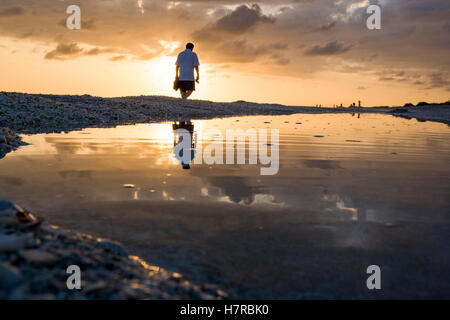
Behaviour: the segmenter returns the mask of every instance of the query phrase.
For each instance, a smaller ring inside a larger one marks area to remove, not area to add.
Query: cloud
[[[252,6],[242,5],[240,6],[230,13],[224,16],[217,21],[212,27],[214,29],[219,31],[223,31],[233,33],[241,33],[245,32],[249,30],[253,27],[260,23],[272,23],[276,20],[272,17],[270,17],[263,14],[259,5],[257,4],[250,5]]]
[[[71,43],[69,44],[60,44],[53,50],[49,52],[45,55],[45,59],[52,60],[50,59],[59,60],[63,60],[72,57],[74,57],[82,53],[84,51],[75,43]]]
[[[252,43],[243,39],[220,42],[209,45],[214,46],[210,49],[217,53],[213,56],[209,57],[214,63],[220,63],[225,61],[228,63],[232,62],[237,63],[249,63],[256,62],[258,59],[266,57],[271,57],[276,64],[287,64],[291,61],[280,54],[282,52],[288,49],[288,44],[284,43],[276,42],[260,44],[256,43]]]
[[[25,9],[19,6],[15,6],[6,8],[0,10],[0,17],[7,17],[20,16],[25,14]]]
[[[102,49],[98,48],[86,49],[82,48],[76,43],[61,43],[53,50],[52,50],[45,55],[45,59],[50,60],[64,60],[73,59],[82,56],[95,56],[100,54],[112,52],[112,49]]]
[[[204,64],[229,65],[236,67],[235,63],[242,63],[240,71],[264,74],[275,74],[306,78],[321,71],[369,75],[373,80],[393,78],[388,84],[394,86],[400,81],[421,82],[423,88],[431,87],[437,91],[446,88],[445,80],[449,72],[448,51],[450,44],[449,28],[450,2],[446,0],[370,0],[371,4],[379,1],[382,7],[382,29],[374,31],[366,29],[365,20],[368,16],[363,6],[350,6],[362,0],[298,0],[268,0],[246,2],[238,0],[182,0],[174,2],[163,0],[143,0],[141,12],[136,0],[76,0],[82,9],[82,30],[68,30],[65,25],[67,1],[45,0],[0,0],[0,34],[5,38],[46,47],[45,59],[70,60],[86,56],[100,56],[105,53],[104,60],[124,56],[128,60],[149,60],[163,56],[175,56],[177,52],[166,48],[160,41],[171,44],[194,41],[197,53]],[[383,73],[384,69],[390,71],[393,67],[406,73],[402,75]],[[288,64],[290,68],[273,68],[273,65],[283,66]],[[441,71],[440,77],[430,75]]]
[[[110,58],[110,61],[117,62],[117,61],[121,61],[127,58],[125,57],[127,56],[121,55],[119,56],[115,56]]]
[[[85,20],[86,19],[82,19],[81,22],[81,28],[84,30],[94,30],[96,27],[95,22],[96,24],[96,20],[93,18]],[[61,19],[59,23],[59,26],[66,28],[66,24],[67,20],[65,19]]]
[[[327,24],[323,25],[322,25],[319,27],[313,30],[316,32],[323,32],[328,31],[332,29],[336,26],[337,22],[335,21],[333,21]]]
[[[450,88],[450,81],[446,79],[448,79],[448,74],[446,74],[442,72],[434,72],[429,75],[429,85],[427,89],[440,88]]]
[[[270,23],[275,23],[275,18],[263,14],[261,8],[257,3],[252,5],[242,5],[227,13],[214,22],[208,24],[193,34],[194,38],[200,41],[208,41],[213,42],[222,37],[227,38],[234,36],[241,35],[255,28],[257,24]],[[224,12],[216,9],[214,12],[214,16],[218,12]]]
[[[271,57],[273,60],[275,64],[283,66],[286,65],[290,64],[291,60],[290,59],[283,56],[284,55],[276,54],[272,54]]]
[[[333,41],[321,46],[317,45],[310,48],[305,51],[306,56],[307,55],[313,56],[328,55],[335,55],[343,53],[349,51],[351,48],[351,46],[346,46],[343,44],[337,41]]]

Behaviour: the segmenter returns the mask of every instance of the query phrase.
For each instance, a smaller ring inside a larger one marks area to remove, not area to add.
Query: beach
[[[196,100],[183,100],[175,98],[158,96],[146,96],[111,98],[94,97],[89,95],[53,95],[0,92],[0,145],[0,157],[22,145],[20,139],[15,133],[28,134],[66,132],[91,127],[113,127],[118,125],[170,121],[180,121],[254,115],[286,115],[293,114],[366,113],[387,114],[422,121],[435,121],[450,124],[450,105],[431,105],[419,107],[407,107],[335,108],[296,106],[286,106],[278,104],[264,104],[241,101],[226,103]]]
[[[130,255],[119,243],[64,229],[44,222],[38,217],[7,201],[0,201],[0,299],[19,300],[23,299],[44,300],[125,299],[197,299],[201,300],[222,299],[228,295],[224,292],[206,284],[196,285],[183,278],[181,274],[166,271],[162,268],[150,265],[136,256]],[[70,288],[66,281],[72,273],[66,271],[71,265],[90,271],[84,272],[79,288]]]
[[[437,229],[443,244],[446,238],[445,202],[438,193],[441,181],[429,182],[424,204],[409,190],[394,201],[404,206],[388,215],[382,206],[403,186],[397,183],[410,173],[405,169],[417,170],[417,180],[411,180],[414,186],[422,186],[424,179],[436,177],[423,172],[423,164],[411,166],[408,155],[417,149],[402,149],[403,144],[413,146],[415,129],[409,129],[398,141],[391,131],[375,131],[395,124],[407,129],[410,122],[403,119],[390,123],[393,116],[432,122],[439,127],[450,122],[449,106],[354,108],[331,108],[299,107],[245,102],[223,103],[149,96],[113,98],[0,93],[1,158],[27,144],[21,137],[68,132],[67,137],[41,135],[40,140],[56,149],[56,155],[40,156],[33,162],[31,153],[14,158],[6,157],[1,178],[2,185],[11,188],[8,199],[24,205],[26,209],[46,216],[46,223],[33,216],[25,225],[14,220],[18,211],[0,210],[0,217],[14,222],[0,227],[0,276],[14,283],[0,289],[0,297],[12,299],[189,299],[260,298],[367,297],[364,292],[336,292],[332,280],[326,292],[316,291],[317,269],[326,272],[331,260],[338,261],[339,250],[349,257],[336,268],[353,271],[342,278],[350,282],[360,261],[353,256],[353,251],[366,255],[377,255],[383,263],[395,265],[395,270],[403,270],[403,261],[411,261],[409,252],[391,250],[386,255],[378,253],[375,243],[399,246],[397,229],[403,231],[402,246],[412,234],[423,233],[432,239]],[[281,180],[271,180],[262,185],[244,167],[238,173],[215,167],[211,177],[207,167],[194,172],[194,176],[183,176],[179,167],[151,167],[137,163],[142,148],[151,150],[150,164],[163,159],[156,145],[161,145],[161,137],[155,137],[155,145],[141,145],[146,136],[158,133],[160,122],[222,118],[221,128],[244,125],[245,116],[267,115],[257,121],[258,126],[289,127],[289,136],[302,127],[310,137],[296,136],[296,141],[305,139],[302,152],[282,159],[300,159],[301,171],[297,162],[290,163]],[[81,292],[67,290],[65,268],[73,263],[89,270]],[[415,224],[410,211],[419,216],[428,203],[435,204],[444,226]],[[313,145],[318,149],[324,139],[323,151],[328,154],[354,155],[358,161],[372,163],[363,169],[347,159],[325,159],[319,154],[308,160],[312,150],[310,139],[315,139]],[[323,127],[343,122],[346,129],[357,124],[358,114],[378,129],[361,124],[355,129],[359,136],[339,138],[340,126],[327,134]],[[95,171],[88,156],[71,161],[82,145],[100,156]],[[272,256],[260,255],[266,248],[266,237],[273,238],[273,256],[287,264],[271,268]],[[301,282],[299,278],[280,272],[284,267],[294,275],[300,264],[303,272],[312,274],[311,281]],[[103,130],[117,130],[120,140],[93,140]],[[120,139],[125,139],[129,148],[118,171],[115,162],[124,147]],[[294,242],[310,259],[304,260],[287,249]],[[259,286],[235,290],[229,279],[235,283],[258,282]],[[295,187],[311,204],[296,203],[298,195],[288,193]],[[358,143],[373,150],[366,158],[359,156]],[[33,177],[33,170],[42,170],[40,163],[52,166],[40,176]],[[107,222],[112,241],[98,236],[107,229],[101,224]],[[278,183],[285,191],[272,195],[268,190]],[[285,290],[290,282],[303,287],[299,292]],[[115,173],[93,179],[104,167]],[[385,193],[375,182],[382,171]],[[401,156],[404,171],[398,170],[393,163]],[[135,185],[125,189],[116,175]],[[88,128],[93,129],[72,139],[70,134]],[[416,244],[418,254],[422,254],[431,248]],[[285,285],[274,283],[268,273],[275,274]],[[331,182],[341,186],[330,192],[325,186]],[[442,150],[441,139],[428,147]],[[315,248],[307,243],[316,241],[327,248]],[[405,293],[395,289],[389,297],[398,297]],[[347,167],[355,170],[351,178],[344,174]],[[279,290],[275,295],[263,288],[273,287]],[[95,195],[97,188],[104,192],[98,201]],[[272,225],[273,212],[282,213]],[[390,259],[401,252],[402,262]],[[105,194],[111,195],[113,202],[102,200]],[[341,141],[326,144],[330,136]],[[42,206],[46,199],[53,199],[50,206]],[[61,181],[75,181],[62,188]],[[199,195],[189,194],[190,189],[199,190]],[[379,169],[374,174],[373,163],[378,163]],[[353,189],[354,182],[358,184],[363,191]],[[141,130],[126,133],[127,127]],[[383,135],[383,149],[377,144]],[[440,284],[433,280],[434,285],[444,292]],[[216,199],[211,203],[205,200],[206,196]],[[129,242],[124,247],[115,240]],[[36,182],[44,188],[35,191]],[[224,194],[230,203],[222,204]],[[432,291],[422,293],[426,297],[432,296]],[[271,121],[281,115],[292,116]],[[418,122],[418,131],[426,127]],[[228,221],[222,227],[216,221]],[[217,243],[212,249],[206,243]],[[233,245],[234,239],[240,239],[239,244]],[[137,194],[141,202],[133,202]],[[298,178],[283,184],[300,173]],[[162,199],[153,198],[160,192]],[[433,260],[441,259],[436,252]],[[183,223],[187,211],[190,217]],[[334,250],[336,245],[346,249]],[[423,163],[433,160],[424,157]],[[172,238],[180,239],[172,244]]]
[[[286,106],[278,104],[266,104],[238,101],[229,103],[195,100],[183,100],[176,98],[157,96],[146,96],[111,98],[105,98],[88,96],[28,94],[20,93],[0,92],[0,127],[8,127],[16,132],[28,134],[71,131],[88,127],[107,127],[125,124],[131,124],[147,122],[173,121],[220,118],[234,116],[263,115],[275,115],[329,113],[372,113],[391,114],[423,120],[450,123],[450,105],[414,107],[333,108],[298,106]]]

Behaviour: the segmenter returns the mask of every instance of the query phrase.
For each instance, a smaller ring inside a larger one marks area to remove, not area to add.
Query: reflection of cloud
[[[248,205],[254,202],[255,195],[259,193],[263,193],[260,187],[255,187],[248,184],[246,178],[242,177],[218,176],[220,177],[206,177],[207,181],[212,185],[220,188],[223,194],[228,196],[232,202],[237,203],[242,203]]]
[[[214,176],[216,177],[207,176],[201,178],[211,187],[202,187],[201,192],[202,196],[213,198],[213,200],[244,205],[269,205],[281,206],[285,203],[277,201],[274,195],[269,193],[265,187],[253,186],[248,178],[231,176]]]
[[[358,219],[358,210],[357,208],[347,207],[342,198],[337,194],[329,194],[328,190],[325,189],[322,194],[322,200],[327,202],[331,202],[335,204],[335,208],[328,208],[328,210],[335,211],[336,211],[341,214],[350,214],[351,216],[351,220],[353,221],[357,221]]]
[[[55,148],[57,153],[60,154],[76,154],[77,152],[78,151],[82,149],[82,144],[79,142],[64,142],[56,138],[45,138],[46,142],[50,144]]]
[[[319,160],[315,159],[313,160],[302,160],[302,162],[306,167],[311,168],[315,168],[324,170],[329,171],[343,168],[340,165],[340,161],[332,160]]]
[[[11,185],[18,186],[23,185],[24,182],[23,179],[15,177],[9,176],[0,176],[0,181],[3,183]]]
[[[25,9],[19,6],[15,6],[11,7],[8,7],[2,10],[0,10],[0,17],[8,17],[19,16],[25,14]]]
[[[72,179],[76,178],[92,180],[92,174],[93,172],[89,170],[65,170],[63,171],[59,171],[58,174],[64,179]]]

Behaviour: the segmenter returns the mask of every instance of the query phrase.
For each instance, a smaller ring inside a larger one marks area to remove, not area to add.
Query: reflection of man
[[[196,144],[193,140],[194,126],[191,121],[182,121],[178,122],[175,122],[172,127],[174,132],[174,146],[173,151],[176,157],[180,162],[184,170],[185,169],[190,169],[190,164],[195,156],[195,150]]]
[[[199,84],[199,61],[196,53],[193,52],[194,46],[191,42],[186,45],[186,50],[183,51],[178,55],[176,63],[176,80],[178,80],[178,88],[180,89],[181,97],[186,100],[192,93],[195,89],[195,81]],[[196,70],[197,76],[194,82],[194,69]]]

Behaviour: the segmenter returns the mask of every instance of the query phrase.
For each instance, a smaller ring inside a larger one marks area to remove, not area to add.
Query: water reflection
[[[340,214],[346,215],[346,214],[350,215],[350,220],[353,221],[357,221],[358,219],[358,210],[357,208],[347,207],[346,204],[342,198],[337,194],[329,193],[328,189],[324,189],[322,195],[322,200],[328,202],[335,204],[335,207],[327,208],[325,209],[332,212],[336,212]],[[348,202],[347,199],[346,202]]]
[[[174,147],[173,151],[177,160],[179,161],[183,169],[190,169],[190,165],[195,158],[197,141],[197,135],[194,136],[194,124],[190,121],[186,121],[174,122],[172,126],[174,137]],[[184,151],[189,149],[189,156],[185,158]],[[189,141],[184,141],[185,138]]]
[[[450,199],[449,194],[450,130],[443,124],[414,122],[389,116],[361,114],[359,119],[350,115],[298,115],[275,117],[253,117],[140,125],[103,129],[86,129],[81,132],[30,136],[23,137],[31,144],[9,154],[0,161],[0,188],[3,197],[18,202],[44,216],[49,222],[121,241],[136,253],[166,267],[177,267],[180,271],[193,277],[205,276],[215,280],[217,272],[236,282],[255,287],[254,297],[296,298],[299,291],[312,292],[324,286],[323,275],[329,275],[328,279],[352,279],[364,269],[363,264],[383,263],[403,272],[391,278],[401,279],[407,266],[418,263],[423,266],[441,265],[441,271],[450,267],[439,253],[449,252]],[[202,134],[213,128],[224,131],[236,124],[243,129],[269,127],[280,130],[280,170],[276,176],[261,176],[258,167],[249,165],[210,165],[196,162],[200,157],[201,147],[213,141]],[[412,285],[424,275],[443,274],[431,269],[418,271],[396,287],[403,288],[406,282]],[[174,148],[184,141],[190,148],[189,161],[184,161],[184,155]],[[334,292],[351,287],[346,281],[330,289]],[[183,141],[177,130],[185,130],[191,137]],[[431,254],[440,264],[427,262]],[[309,278],[311,286],[304,282],[305,277]]]
[[[219,188],[220,192],[219,194],[227,196],[231,202],[238,204],[242,204],[249,205],[254,203],[256,194],[267,194],[267,189],[260,186],[253,186],[251,179],[244,177],[220,176],[212,177],[208,177],[204,179],[207,184],[211,186]]]

